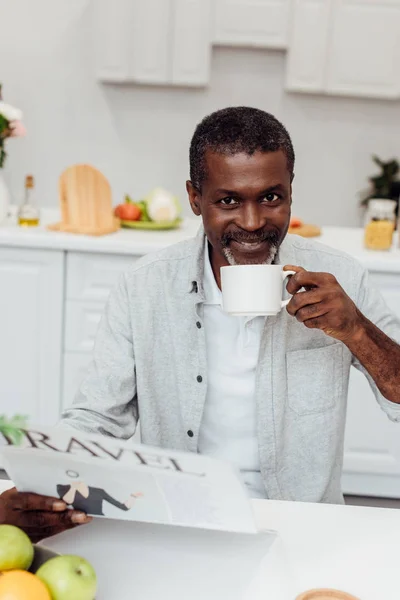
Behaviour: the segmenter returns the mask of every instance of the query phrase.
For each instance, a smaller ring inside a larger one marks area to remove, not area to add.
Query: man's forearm
[[[400,404],[400,346],[377,327],[370,321],[361,314],[361,320],[360,327],[355,335],[349,340],[345,342],[348,348],[370,374],[383,396],[392,402]]]

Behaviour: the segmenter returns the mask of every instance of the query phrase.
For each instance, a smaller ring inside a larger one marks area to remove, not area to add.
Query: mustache
[[[240,243],[244,242],[251,243],[260,243],[267,242],[271,245],[278,246],[280,241],[280,233],[274,229],[269,230],[260,230],[257,232],[235,231],[229,232],[225,232],[221,238],[221,243],[222,247],[227,248],[232,241]]]

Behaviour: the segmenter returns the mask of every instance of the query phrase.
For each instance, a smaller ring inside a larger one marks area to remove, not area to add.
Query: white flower
[[[1,115],[8,121],[22,120],[23,115],[21,110],[6,103],[2,101],[0,101],[0,115]]]

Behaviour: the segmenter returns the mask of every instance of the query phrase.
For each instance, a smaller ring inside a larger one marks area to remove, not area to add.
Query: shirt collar
[[[210,261],[209,250],[209,246],[207,238],[204,245],[204,265],[203,286],[205,298],[203,304],[222,305],[222,295],[220,290],[217,285]]]

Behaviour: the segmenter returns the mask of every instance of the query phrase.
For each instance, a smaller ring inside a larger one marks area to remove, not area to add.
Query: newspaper
[[[5,433],[0,433],[0,450],[4,467],[18,490],[60,498],[69,506],[93,516],[100,517],[254,534],[257,530],[249,498],[245,489],[233,467],[227,463],[204,456],[125,442],[108,437],[89,434],[58,426],[54,428],[23,429],[17,446]]]

